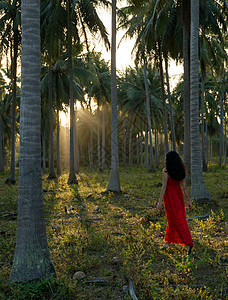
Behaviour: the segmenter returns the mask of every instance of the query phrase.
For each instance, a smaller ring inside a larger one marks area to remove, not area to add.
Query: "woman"
[[[168,248],[171,243],[176,243],[184,245],[187,247],[187,253],[189,256],[192,250],[193,244],[190,232],[187,223],[186,218],[185,205],[183,193],[180,184],[181,183],[184,192],[186,196],[188,201],[188,206],[191,210],[191,202],[189,193],[187,188],[186,181],[186,172],[185,167],[179,155],[176,151],[171,151],[166,154],[166,167],[167,168],[163,169],[162,178],[163,184],[161,190],[160,197],[159,201],[157,205],[157,210],[161,212],[162,202],[164,197],[165,208],[167,219],[167,225],[165,237],[165,242],[166,242],[162,248],[164,250]]]

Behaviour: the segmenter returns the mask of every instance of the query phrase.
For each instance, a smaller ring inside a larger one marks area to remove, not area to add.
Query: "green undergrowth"
[[[25,284],[7,285],[14,254],[16,235],[16,216],[12,214],[17,212],[17,186],[3,184],[7,173],[0,175],[0,299],[82,299],[86,300],[103,299],[131,299],[130,295],[123,290],[123,286],[127,285],[126,276],[132,279],[138,299],[228,299],[228,293],[228,190],[227,186],[228,178],[227,168],[219,168],[212,166],[204,176],[205,181],[212,198],[211,203],[203,204],[193,203],[193,209],[186,212],[188,217],[208,214],[208,218],[203,219],[197,218],[188,220],[189,227],[193,238],[194,246],[192,255],[188,257],[184,246],[178,245],[173,245],[165,252],[160,249],[164,242],[164,237],[166,226],[166,221],[164,209],[160,215],[156,211],[156,204],[159,197],[161,185],[161,169],[153,174],[142,169],[120,170],[120,176],[122,193],[105,193],[110,173],[92,173],[87,170],[81,170],[77,177],[79,183],[78,187],[67,186],[68,175],[64,174],[57,179],[52,181],[43,178],[45,217],[48,242],[51,256],[58,278]],[[73,276],[78,270],[85,273],[86,277],[81,280],[73,280]],[[107,281],[94,284],[86,282],[90,279],[108,277]],[[60,230],[53,229],[53,225],[60,225]]]

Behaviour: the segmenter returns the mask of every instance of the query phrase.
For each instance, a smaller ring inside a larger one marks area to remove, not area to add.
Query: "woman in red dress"
[[[163,169],[162,178],[163,184],[161,190],[160,197],[159,201],[157,205],[157,210],[160,211],[162,206],[162,202],[164,198],[165,209],[167,218],[167,225],[165,237],[165,243],[162,249],[167,249],[171,243],[176,243],[184,245],[187,247],[187,254],[190,255],[193,245],[191,235],[187,223],[186,218],[185,205],[183,193],[180,184],[181,184],[188,201],[188,206],[191,210],[191,202],[189,193],[187,188],[186,181],[186,174],[185,167],[179,155],[176,151],[169,151],[166,155],[166,167],[167,168]]]

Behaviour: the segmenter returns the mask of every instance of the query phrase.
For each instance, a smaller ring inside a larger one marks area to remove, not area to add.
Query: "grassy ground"
[[[48,280],[36,283],[9,286],[8,281],[14,253],[16,234],[16,216],[5,216],[17,211],[17,186],[10,186],[3,184],[7,174],[0,174],[0,299],[112,299],[131,299],[128,293],[124,292],[123,288],[126,284],[126,276],[130,277],[135,287],[135,292],[139,299],[228,299],[228,210],[228,169],[211,166],[204,178],[213,200],[210,204],[201,206],[194,203],[192,211],[187,211],[187,217],[208,213],[210,217],[204,220],[194,219],[188,221],[194,244],[193,254],[187,258],[185,248],[180,245],[174,245],[165,252],[159,249],[163,245],[166,226],[165,213],[157,214],[155,207],[160,193],[161,170],[151,174],[144,170],[136,169],[129,171],[120,170],[122,194],[104,193],[109,177],[108,173],[90,173],[84,169],[78,174],[79,188],[72,188],[67,185],[67,174],[63,175],[54,181],[43,180],[43,187],[48,191],[44,193],[45,216],[48,240],[51,256],[57,272],[57,279]],[[106,277],[107,282],[93,284],[86,282],[88,279]],[[73,275],[78,271],[83,271],[87,277],[83,280],[73,280]],[[58,233],[51,227],[58,224],[61,229]],[[69,209],[72,205],[74,209],[66,214],[65,207]]]

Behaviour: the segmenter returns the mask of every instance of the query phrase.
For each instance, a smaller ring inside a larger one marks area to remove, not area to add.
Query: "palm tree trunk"
[[[4,167],[3,152],[3,139],[2,134],[1,121],[0,124],[0,172],[3,172],[4,171]]]
[[[166,108],[165,97],[164,80],[163,70],[162,63],[162,56],[161,47],[161,43],[159,40],[158,44],[159,60],[159,66],[161,82],[162,97],[163,109],[163,118],[164,132],[165,148],[165,152],[167,152],[169,151],[168,138],[167,119]]]
[[[188,25],[183,24],[183,46],[184,68],[184,89],[183,93],[184,97],[184,161],[188,171],[189,175],[190,175],[191,172],[191,145],[190,124],[190,53],[189,48],[190,50],[189,35],[189,30]],[[190,176],[186,178],[190,181]]]
[[[112,25],[111,58],[111,119],[112,125],[111,140],[111,173],[107,189],[109,191],[120,192],[119,168],[118,149],[118,135],[117,112],[117,93],[116,70],[116,0],[112,0]]]
[[[172,143],[172,150],[176,151],[176,145],[175,128],[173,115],[172,98],[171,100],[170,86],[169,81],[168,64],[168,59],[166,55],[165,60],[166,77],[167,87],[168,97],[170,112],[170,121],[171,127]]]
[[[219,163],[220,168],[222,164],[223,146],[223,97],[224,96],[220,95],[220,150]]]
[[[71,19],[70,14],[71,16],[71,4],[69,1],[67,4],[67,9],[68,29],[68,67],[70,82],[70,133],[70,171],[68,180],[68,184],[78,184],[78,181],[76,177],[74,166],[74,108],[73,87],[73,80],[72,59],[72,36],[71,23]]]
[[[208,135],[208,131],[207,122],[205,122],[206,137],[206,162],[208,165],[209,157],[209,150]]]
[[[147,168],[148,168],[148,127],[146,121],[145,124],[145,148],[144,153],[145,151],[144,167]]]
[[[12,88],[13,99],[12,106],[12,118],[11,137],[11,154],[10,173],[10,177],[9,179],[12,184],[16,184],[15,175],[15,136],[16,116],[16,91],[17,87],[16,83],[17,77],[17,66],[18,46],[18,39],[17,34],[18,36],[18,32],[17,28],[14,32],[13,52],[12,63],[12,73],[13,77],[12,82],[13,87]]]
[[[200,201],[204,201],[211,200],[210,196],[204,181],[202,171],[201,164],[200,147],[199,124],[199,75],[198,52],[198,46],[199,32],[198,34],[199,26],[199,0],[191,0],[191,38],[190,47],[191,51],[190,53],[191,57],[190,80],[190,92],[191,106],[190,110],[191,128],[191,152],[192,168],[191,179],[192,187],[191,196],[193,200]]]
[[[57,104],[57,175],[60,176],[61,174],[61,165],[60,150],[60,128],[59,113],[59,108]]]
[[[43,153],[43,172],[46,173],[46,141],[45,128],[42,133],[42,137]]]
[[[205,93],[204,82],[204,77],[202,73],[202,78],[201,82],[202,84],[202,88],[201,105],[201,130],[202,150],[202,159],[203,167],[203,171],[207,172],[207,166],[205,154],[205,148],[204,131],[204,97]]]
[[[123,152],[123,166],[125,170],[127,166],[126,157],[126,126],[125,124],[126,120],[124,115],[123,119],[124,117],[123,126],[123,150],[122,148]]]
[[[97,110],[97,147],[98,163],[98,170],[101,170],[101,162],[100,147],[100,114],[99,105],[98,103]]]
[[[90,127],[90,147],[89,145],[90,153],[90,162],[89,160],[90,166],[90,171],[94,170],[93,169],[93,128],[92,123],[91,121]],[[90,105],[90,113],[91,119],[92,121],[92,110]]]
[[[136,139],[136,144],[137,158],[137,167],[139,167],[139,143],[140,141],[139,134],[138,132]]]
[[[225,126],[224,133],[224,149],[223,154],[224,152],[223,160],[223,164],[225,167],[226,163],[227,147],[227,126],[226,115],[225,113],[224,120],[224,128]]]
[[[132,123],[130,128],[129,143],[129,168],[131,168],[132,164],[132,137],[133,127],[133,123]]]
[[[49,85],[48,92],[48,97],[49,115],[49,174],[48,179],[55,179],[56,177],[54,166],[54,154],[53,135],[53,117],[52,98],[52,77],[51,62],[51,58],[49,62],[48,81],[48,87]]]
[[[77,111],[78,110],[74,109],[74,119],[73,126],[74,126],[73,130],[74,134],[74,169],[77,174],[79,171],[79,148],[77,134],[77,116],[76,118]]]
[[[154,161],[153,154],[153,149],[152,134],[151,117],[150,104],[149,89],[148,85],[147,70],[146,59],[144,59],[144,81],[146,97],[147,116],[148,126],[149,133],[150,145],[150,163],[149,172],[151,172],[155,171]]]
[[[158,167],[159,163],[159,145],[158,132],[156,128],[155,129],[155,167]]]
[[[102,172],[105,168],[105,121],[106,105],[103,105],[102,112]]]
[[[40,139],[41,119],[40,75],[40,68],[41,64],[40,59],[40,0],[35,0],[32,2],[29,0],[22,0],[22,51],[21,58],[22,74],[21,79],[20,136],[20,165],[18,195],[18,206],[17,229],[16,248],[11,272],[9,282],[25,282],[53,277],[55,277],[55,271],[49,253],[46,236],[44,217],[42,186],[41,161],[41,143]]]

